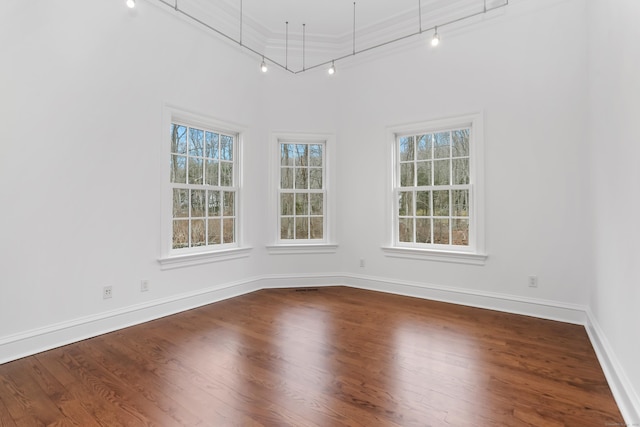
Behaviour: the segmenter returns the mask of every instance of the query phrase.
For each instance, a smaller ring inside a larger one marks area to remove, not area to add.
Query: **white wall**
[[[640,252],[637,245],[640,240],[640,226],[638,220],[640,201],[638,185],[640,181],[638,123],[640,115],[640,51],[638,44],[640,29],[637,22],[640,17],[640,3],[633,0],[590,0],[588,4],[590,32],[589,43],[590,101],[589,128],[592,153],[592,205],[595,212],[595,279],[591,294],[590,304],[593,316],[606,337],[613,354],[617,356],[622,380],[634,389],[636,406],[635,422],[640,421],[640,319],[638,315],[640,304]]]
[[[160,254],[160,167],[166,154],[161,152],[162,109],[164,102],[248,126],[246,151],[263,142],[264,124],[260,117],[263,81],[256,60],[149,2],[141,2],[133,12],[120,1],[49,0],[29,1],[10,0],[0,17],[0,39],[3,61],[0,70],[0,109],[2,154],[0,158],[1,244],[0,337],[147,301],[232,282],[255,274],[251,258],[178,270],[160,272],[157,260]],[[260,209],[260,173],[246,175],[246,201],[248,210]],[[253,233],[261,225],[248,223],[248,244],[260,246]],[[113,284],[114,298],[102,301],[101,287]],[[141,278],[151,281],[151,292],[143,294],[138,291]],[[260,158],[248,156],[246,169],[251,170]]]
[[[591,199],[584,185],[588,155],[586,144],[586,47],[584,41],[586,26],[581,1],[513,2],[503,14],[461,30],[442,29],[442,43],[436,50],[428,46],[428,37],[385,58],[339,71],[341,95],[339,133],[342,141],[340,159],[342,240],[345,244],[345,268],[355,273],[394,278],[413,282],[463,288],[476,292],[490,292],[579,304],[587,303],[586,288],[591,279],[590,262],[590,221]],[[385,242],[385,203],[387,152],[385,126],[465,114],[482,110],[485,116],[486,216],[486,247],[489,257],[485,267],[390,258],[384,256],[380,248]],[[527,275],[539,275],[539,289],[527,288]],[[367,258],[367,268],[358,268],[359,257]]]

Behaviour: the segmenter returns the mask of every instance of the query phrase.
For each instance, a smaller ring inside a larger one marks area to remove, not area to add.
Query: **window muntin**
[[[284,242],[321,242],[326,240],[326,199],[325,158],[326,146],[325,142],[300,142],[278,141],[279,150],[278,211],[279,241]]]
[[[172,206],[171,213],[171,250],[182,251],[198,248],[233,246],[237,243],[237,138],[237,134],[210,129],[200,126],[193,126],[173,120],[171,124],[170,181]]]
[[[473,235],[472,206],[471,157],[470,159],[471,125],[429,132],[416,132],[396,135],[395,145],[396,155],[396,174],[394,188],[395,202],[395,245],[403,247],[436,248],[459,250],[468,250],[472,244],[471,240]]]

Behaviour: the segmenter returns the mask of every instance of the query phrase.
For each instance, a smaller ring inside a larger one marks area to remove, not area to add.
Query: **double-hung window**
[[[285,142],[279,141],[280,161],[278,197],[279,205],[279,228],[281,241],[298,241],[321,242],[325,240],[325,203],[326,199],[325,174],[325,145],[325,141],[309,142]]]
[[[479,263],[484,262],[482,203],[482,123],[480,114],[425,123],[392,129],[391,134],[393,163],[392,168],[392,221],[390,233],[391,244],[386,251],[391,256],[405,255],[412,257],[420,256],[448,261]]]
[[[239,244],[240,226],[239,216],[240,194],[240,132],[233,129],[233,125],[226,125],[201,116],[169,108],[164,121],[168,136],[163,155],[167,166],[163,171],[164,203],[163,216],[162,257],[160,261],[163,266],[179,266],[234,258],[246,253],[246,249],[241,249]]]

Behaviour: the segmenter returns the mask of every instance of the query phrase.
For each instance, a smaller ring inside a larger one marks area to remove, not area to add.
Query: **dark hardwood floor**
[[[157,425],[214,426],[600,426],[624,423],[583,327],[510,314],[335,286],[301,293],[294,290],[263,290],[0,365],[0,426],[78,425],[83,426]]]

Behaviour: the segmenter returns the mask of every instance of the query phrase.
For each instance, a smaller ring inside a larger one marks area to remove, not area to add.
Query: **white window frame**
[[[243,126],[213,118],[170,105],[165,105],[163,109],[161,162],[162,168],[161,246],[161,254],[158,260],[163,270],[247,257],[251,248],[243,246],[243,193],[242,189],[243,137],[245,130]],[[211,130],[235,136],[234,161],[234,188],[236,192],[235,209],[235,243],[193,247],[189,248],[173,249],[172,245],[173,199],[173,190],[170,167],[171,135],[171,123],[178,123],[202,129]]]
[[[487,257],[485,250],[484,209],[484,120],[482,112],[432,120],[408,124],[392,126],[387,128],[387,138],[389,159],[387,176],[388,188],[387,195],[386,242],[382,248],[385,255],[391,257],[460,263],[476,265],[484,265]],[[471,128],[469,151],[470,175],[470,216],[469,245],[462,246],[414,243],[398,243],[398,201],[396,195],[400,177],[397,141],[398,136],[414,134],[426,134],[466,127]]]
[[[333,166],[335,162],[335,138],[334,134],[314,133],[274,132],[270,136],[269,159],[269,209],[270,239],[272,243],[266,246],[269,254],[306,254],[335,253],[338,247],[335,237],[335,193],[334,189],[335,173]],[[292,240],[280,238],[280,143],[297,143],[295,142],[307,144],[322,143],[324,147],[323,179],[324,189],[324,218],[323,239],[308,239]]]

